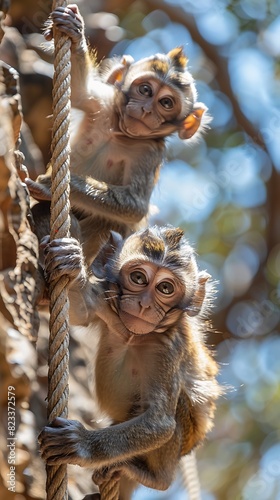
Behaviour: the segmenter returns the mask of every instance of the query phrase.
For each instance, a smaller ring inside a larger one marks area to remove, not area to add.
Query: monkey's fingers
[[[46,201],[50,201],[51,199],[51,192],[47,186],[38,183],[34,181],[29,178],[26,178],[24,182],[25,182],[27,186],[32,197],[38,200]]]
[[[50,27],[46,27],[43,32],[44,37],[47,41],[51,41],[53,38],[53,29]]]
[[[38,437],[40,448],[41,456],[48,464],[53,465],[64,464],[68,463],[76,465],[82,465],[82,460],[83,450],[81,444],[82,439],[81,438],[80,431],[85,428],[79,422],[68,420],[61,418],[56,418],[54,421],[43,429]]]
[[[49,465],[67,465],[65,464],[77,465],[82,466],[77,458],[75,454],[70,455],[67,451],[65,455],[58,455],[54,454],[48,457],[43,454],[41,454],[42,459]]]
[[[65,238],[55,239],[50,242],[48,237],[44,237],[41,242],[40,247],[44,250],[45,258],[45,275],[47,282],[52,275],[52,279],[57,279],[64,275],[68,276],[69,280],[69,285],[74,281],[78,281],[82,286],[87,280],[87,275],[84,263],[84,259],[81,247],[77,240],[73,238]]]
[[[47,246],[48,244],[49,246],[50,240],[50,235],[47,235],[43,237],[40,242],[40,248],[44,251]]]
[[[69,5],[66,7],[59,7],[51,13],[52,24],[62,33],[70,37],[73,43],[79,43],[83,37],[84,29],[84,23],[82,18],[76,5]],[[50,29],[45,32],[45,37],[50,35]]]
[[[47,41],[51,41],[53,37],[53,23],[51,17],[49,17],[46,21],[44,25],[43,34],[45,38]]]
[[[38,441],[40,445],[47,439],[50,439],[56,441],[56,436],[60,433],[64,432],[65,436],[70,430],[70,434],[74,428],[82,427],[82,424],[76,421],[70,420],[60,417],[56,417],[52,422],[45,426],[41,432],[38,437]]]

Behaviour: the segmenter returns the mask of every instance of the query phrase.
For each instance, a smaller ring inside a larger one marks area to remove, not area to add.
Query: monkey
[[[42,458],[50,465],[73,464],[94,468],[93,478],[96,485],[115,475],[120,475],[121,481],[130,481],[164,491],[171,484],[180,459],[199,446],[212,426],[216,401],[222,391],[217,379],[218,365],[205,342],[207,326],[207,311],[214,292],[209,284],[210,274],[198,269],[194,251],[179,228],[154,226],[136,232],[124,239],[114,232],[98,254],[92,266],[94,275],[89,279],[80,242],[73,238],[64,238],[45,242],[45,271],[47,276],[51,273],[69,275],[70,323],[94,328],[92,334],[97,341],[96,358],[93,364],[96,397],[102,412],[110,418],[112,425],[98,430],[89,430],[77,421],[56,418],[40,432],[39,441]]]
[[[141,227],[145,227],[149,211],[149,203],[152,191],[158,179],[161,165],[165,154],[165,138],[177,132],[182,140],[188,140],[199,136],[209,121],[205,105],[197,101],[197,93],[193,78],[187,69],[187,59],[181,47],[175,48],[166,54],[158,54],[136,61],[129,55],[105,61],[98,66],[92,65],[84,33],[84,22],[77,5],[73,4],[64,7],[59,7],[52,12],[50,24],[45,33],[46,39],[51,40],[53,27],[71,38],[71,105],[82,113],[83,117],[71,140],[71,161],[70,202],[74,215],[78,217],[86,263],[91,263],[102,245],[108,238],[111,230],[121,233],[124,237]],[[38,200],[50,200],[51,168],[47,172],[37,178],[37,182],[26,179],[31,195]],[[36,215],[35,223],[37,230],[42,231],[41,218]]]

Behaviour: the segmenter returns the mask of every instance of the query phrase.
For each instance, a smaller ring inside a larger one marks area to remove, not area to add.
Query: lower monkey
[[[58,418],[44,428],[39,437],[42,456],[49,464],[75,464],[95,469],[93,479],[98,485],[114,474],[120,474],[121,478],[161,490],[167,489],[173,480],[180,458],[189,453],[203,441],[207,432],[211,429],[216,400],[221,392],[216,376],[218,371],[216,363],[204,343],[204,336],[207,330],[204,313],[212,293],[211,288],[206,286],[209,275],[198,270],[193,250],[186,241],[180,229],[154,227],[131,235],[123,242],[120,236],[112,233],[112,240],[106,244],[95,261],[93,270],[98,278],[89,281],[83,262],[82,250],[77,240],[72,238],[55,240],[50,243],[45,241],[46,273],[68,274],[72,282],[69,292],[70,304],[70,321],[75,325],[94,326],[93,335],[98,336],[98,346],[94,365],[95,375],[96,395],[101,411],[111,419],[112,425],[104,429],[87,430],[80,422]]]

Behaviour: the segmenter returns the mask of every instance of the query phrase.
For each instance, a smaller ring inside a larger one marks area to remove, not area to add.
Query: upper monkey
[[[204,105],[196,102],[197,95],[192,75],[186,70],[187,60],[181,47],[172,50],[167,54],[157,54],[134,63],[133,58],[124,56],[117,67],[113,68],[112,74],[107,74],[107,81],[115,84],[121,91],[117,93],[116,105],[119,116],[119,128],[127,136],[143,138],[148,137],[163,138],[177,131],[181,139],[189,139],[197,132],[201,124],[202,116],[206,109]],[[102,77],[106,76],[106,71]]]
[[[139,223],[147,217],[151,193],[156,182],[164,155],[165,137],[177,131],[181,139],[189,139],[200,131],[202,126],[207,122],[204,105],[196,102],[197,96],[193,79],[186,68],[187,60],[181,48],[175,48],[167,54],[158,54],[135,62],[128,56],[118,59],[113,59],[97,68],[93,68],[84,34],[84,23],[76,4],[60,7],[51,13],[51,27],[46,30],[46,39],[52,38],[52,26],[69,36],[72,42],[71,73],[71,95],[72,105],[84,112],[83,116],[72,137],[70,201],[73,210],[78,219],[81,232],[80,238],[87,262],[91,263],[103,243],[108,239],[110,230],[114,230],[125,236],[139,227]],[[39,177],[36,183],[28,179],[27,183],[33,196],[39,200],[50,200],[50,177],[49,173]],[[39,238],[50,232],[41,222],[43,213],[35,214],[35,223]]]

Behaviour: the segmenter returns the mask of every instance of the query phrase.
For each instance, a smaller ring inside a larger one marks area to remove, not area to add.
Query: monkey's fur
[[[187,70],[187,59],[181,48],[175,48],[167,54],[159,54],[134,62],[130,56],[110,60],[98,68],[93,69],[84,33],[84,23],[77,6],[73,4],[66,7],[59,7],[51,14],[52,24],[71,39],[71,94],[72,106],[82,111],[83,117],[72,135],[70,201],[73,211],[78,218],[81,232],[80,238],[87,263],[91,263],[103,243],[109,236],[111,230],[116,230],[125,236],[142,226],[148,214],[150,197],[154,186],[157,181],[161,164],[165,153],[165,138],[176,131],[183,140],[199,135],[207,121],[206,106],[197,102],[197,95],[193,78]],[[51,179],[49,170],[46,175],[39,176],[37,184],[28,178],[26,182],[32,195],[39,200],[50,200],[50,191]],[[38,238],[43,237],[41,219],[37,211],[34,215]],[[45,32],[48,39],[52,38],[52,26]]]
[[[131,480],[156,489],[165,489],[169,487],[181,457],[189,453],[201,443],[212,426],[216,400],[221,391],[216,378],[218,367],[205,343],[208,322],[205,317],[212,292],[207,283],[209,276],[206,272],[198,271],[193,249],[189,246],[180,229],[155,227],[133,234],[124,241],[116,236],[103,248],[95,262],[93,268],[98,277],[88,281],[80,244],[73,238],[56,240],[46,244],[46,273],[69,274],[72,283],[69,292],[72,323],[94,327],[92,334],[99,339],[94,367],[95,373],[96,395],[100,408],[112,421],[112,426],[103,429],[87,431],[80,422],[58,418],[44,428],[39,438],[42,456],[50,464],[70,463],[94,468],[94,481],[99,484],[113,474],[120,474],[122,481]]]

